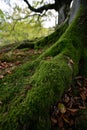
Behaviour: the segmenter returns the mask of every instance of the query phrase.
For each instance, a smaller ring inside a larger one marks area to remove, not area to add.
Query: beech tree
[[[63,94],[69,87],[73,82],[73,79],[79,74],[85,77],[87,77],[87,50],[86,52],[87,46],[87,0],[73,0],[73,3],[72,8],[69,15],[69,20],[68,20],[70,24],[67,24],[67,22],[62,22],[61,26],[53,33],[47,37],[43,39],[43,40],[36,43],[35,46],[39,46],[47,44],[49,40],[53,43],[52,46],[51,46],[34,61],[30,64],[28,63],[21,68],[16,71],[15,72],[12,76],[12,78],[6,77],[12,81],[8,82],[8,86],[13,86],[12,85],[12,82],[17,78],[16,83],[17,81],[19,85],[18,87],[14,85],[15,89],[19,89],[21,94],[16,96],[7,106],[5,110],[4,106],[3,104],[3,109],[1,108],[2,112],[0,115],[0,125],[1,123],[0,129],[3,130],[50,130],[52,129],[51,124],[49,110],[50,110],[50,106],[59,100],[60,100]],[[38,8],[35,8],[31,6],[28,0],[24,0],[28,6],[32,11],[42,13],[45,9],[46,11],[49,9],[56,9],[59,13],[62,7],[64,17],[63,21],[67,18],[68,14],[69,11],[65,11],[70,9],[70,6],[71,0],[55,0],[53,4],[50,4],[42,6]],[[82,130],[86,130],[87,128],[87,110],[80,110],[80,114],[77,114],[78,116],[79,117],[74,129]],[[28,86],[28,90],[26,93],[25,91],[25,87],[21,89],[19,83],[22,82],[23,75],[28,77],[29,82],[30,86]],[[4,86],[1,90],[6,88],[7,82],[4,80],[0,87]],[[28,75],[29,73],[29,69],[31,73],[32,68],[33,70],[33,74],[30,78]],[[14,90],[10,93],[9,91],[8,93],[12,96]],[[49,60],[45,60],[49,57],[50,57]],[[6,110],[8,109],[7,113],[6,114]],[[24,92],[24,96],[23,97],[23,91]],[[59,127],[58,130],[60,129]]]
[[[54,0],[54,3],[50,4],[51,3],[47,4],[46,4],[38,8],[31,7],[33,6],[31,5],[30,4],[28,0],[24,0],[25,3],[26,1],[26,5],[27,4],[29,9],[32,11],[36,12],[37,13],[43,13],[43,11],[46,11],[54,9],[54,10],[58,12],[59,16],[58,19],[59,23],[58,21],[59,24],[65,20],[68,16],[68,14],[70,10],[70,4],[72,0]]]

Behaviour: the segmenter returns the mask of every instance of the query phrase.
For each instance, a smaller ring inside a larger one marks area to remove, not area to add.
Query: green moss
[[[31,85],[34,86],[30,91],[28,91],[26,96],[24,100],[23,98],[21,102],[19,98],[18,102],[17,99],[11,101],[11,102],[10,110],[9,110],[7,115],[5,115],[5,119],[2,124],[3,128],[3,130],[5,130],[8,128],[11,130],[18,129],[18,126],[19,128],[21,123],[22,127],[24,124],[28,123],[28,121],[38,121],[37,125],[36,123],[36,128],[37,130],[41,129],[44,130],[45,126],[43,125],[46,124],[46,118],[48,121],[50,105],[54,103],[58,99],[60,99],[65,89],[65,88],[69,87],[66,85],[71,83],[72,76],[72,72],[71,70],[67,65],[66,60],[62,59],[64,60],[61,59],[62,64],[63,62],[62,67],[60,63],[56,62],[56,60],[50,61],[43,61],[40,65],[38,69],[31,79]],[[49,122],[47,125],[47,129],[50,128]],[[32,127],[30,123],[28,130],[31,126]],[[16,101],[16,103],[13,103],[12,101]],[[69,80],[67,82],[67,76]],[[4,118],[4,114],[2,117]],[[20,122],[19,124],[17,123]],[[6,123],[6,127],[5,125]],[[21,98],[21,95],[20,96]]]
[[[2,54],[2,57],[1,55],[0,59],[3,63],[4,61],[7,62],[12,62],[14,59],[14,57],[12,57],[11,51],[8,53]]]
[[[13,73],[13,74],[6,76],[4,79],[0,80],[0,100],[2,103],[1,107],[0,108],[0,115],[3,111],[3,114],[9,110],[11,106],[15,105],[13,104],[18,104],[24,100],[23,98],[24,98],[29,88],[28,86],[30,86],[29,80],[32,75],[33,75],[35,67],[37,63],[35,62],[33,63],[32,61],[31,63],[29,62],[25,64],[20,67],[17,68]]]
[[[58,40],[60,37],[65,31],[68,26],[68,24],[66,23],[62,23],[64,24],[60,24],[62,25],[57,28],[59,29],[57,29],[52,33],[44,38],[43,38],[37,42],[36,41],[35,48],[39,48],[50,45],[54,44],[57,40],[58,42]]]

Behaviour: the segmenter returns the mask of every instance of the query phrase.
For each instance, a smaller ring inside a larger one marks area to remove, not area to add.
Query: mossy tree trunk
[[[56,43],[43,53],[34,63],[38,63],[38,66],[34,74],[31,78],[30,82],[32,86],[33,86],[31,90],[28,91],[26,96],[24,100],[16,106],[11,106],[8,113],[3,115],[0,119],[1,125],[0,130],[51,130],[50,118],[49,113],[50,106],[55,102],[59,100],[64,92],[70,85],[72,82],[72,80],[79,72],[86,76],[87,76],[87,71],[86,66],[87,68],[87,55],[86,51],[87,43],[87,8],[82,4],[75,19],[74,20],[69,26],[65,32]],[[85,122],[83,128],[87,129]],[[80,61],[84,61],[81,64]],[[47,58],[50,57],[49,59]]]

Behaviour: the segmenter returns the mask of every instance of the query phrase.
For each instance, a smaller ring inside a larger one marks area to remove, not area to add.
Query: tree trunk
[[[14,105],[9,108],[9,112],[0,116],[0,121],[1,127],[0,125],[0,130],[51,130],[50,116],[49,114],[50,106],[55,102],[59,100],[64,92],[70,85],[72,83],[72,79],[80,72],[84,75],[87,76],[87,58],[87,53],[85,48],[87,47],[87,19],[87,8],[85,8],[82,4],[80,8],[76,17],[73,21],[69,26],[65,32],[55,44],[53,45],[47,50],[34,62],[32,66],[36,64],[38,64],[38,65],[34,74],[31,78],[30,83],[33,86],[31,90],[28,91],[25,99],[23,102],[19,102],[18,106],[14,106]],[[87,128],[86,122],[84,120],[84,125],[81,129],[80,123],[78,123],[78,126],[79,130],[85,129],[86,130]],[[80,70],[79,69],[79,64],[81,64],[81,68],[80,69],[83,67],[83,70]],[[80,61],[84,61],[84,64],[80,63]]]
[[[75,18],[77,11],[78,11],[81,4],[81,0],[73,0],[73,4],[71,10],[70,9],[70,14],[69,23],[73,21],[72,20]]]

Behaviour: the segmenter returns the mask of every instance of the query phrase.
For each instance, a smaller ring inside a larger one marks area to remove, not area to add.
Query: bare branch
[[[18,19],[12,18],[13,21],[18,21],[26,19],[30,17],[38,16],[41,17],[45,16],[45,13],[47,12],[42,13],[44,14],[38,14],[26,15],[27,16],[16,18]]]
[[[50,4],[44,5],[36,9],[37,8],[32,7],[28,1],[29,0],[25,0],[23,1],[27,3],[25,4],[27,4],[29,9],[32,11],[39,13],[43,13],[41,12],[46,11],[50,9],[55,9],[55,2],[54,4]]]

